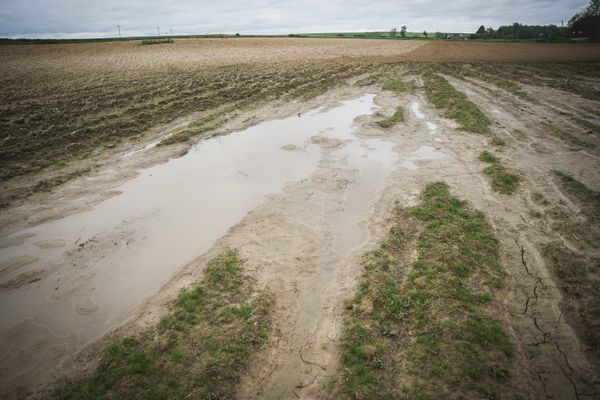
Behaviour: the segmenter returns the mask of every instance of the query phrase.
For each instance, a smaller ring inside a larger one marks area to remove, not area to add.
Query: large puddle
[[[280,192],[286,183],[299,181],[310,176],[317,168],[326,151],[315,140],[315,136],[341,140],[345,144],[331,153],[334,166],[359,171],[354,182],[348,182],[348,202],[343,213],[333,216],[332,229],[340,233],[334,251],[360,245],[360,234],[357,225],[375,191],[397,160],[392,143],[378,139],[360,139],[355,136],[353,122],[357,116],[373,113],[375,95],[367,95],[331,109],[318,109],[302,115],[265,122],[242,131],[206,140],[195,146],[184,156],[146,170],[118,188],[120,194],[101,203],[91,210],[25,230],[3,240],[0,249],[0,278],[6,283],[24,276],[39,276],[17,289],[9,288],[0,292],[0,351],[2,367],[6,368],[19,357],[19,352],[37,349],[53,337],[71,337],[74,347],[80,347],[124,321],[136,306],[157,290],[183,265],[206,251],[247,213],[265,201],[267,195]],[[40,332],[34,335],[20,335],[33,327]]]

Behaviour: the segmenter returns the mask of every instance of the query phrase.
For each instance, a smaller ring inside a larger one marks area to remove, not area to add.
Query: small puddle
[[[414,115],[419,119],[421,120],[425,119],[426,116],[420,111],[420,106],[418,102],[415,101],[411,103],[411,110]],[[435,124],[429,121],[425,121],[425,123],[431,135],[437,135],[438,131],[438,125]],[[443,140],[435,136],[434,141],[438,142],[442,142]]]
[[[415,116],[419,119],[424,119],[425,116],[424,115],[420,110],[420,106],[418,102],[412,102],[411,106],[411,110]]]
[[[393,150],[394,146],[392,142],[375,138],[359,138],[351,134],[339,131],[326,135],[330,138],[344,140],[346,145],[332,152],[333,167],[351,172],[349,180],[345,182],[346,187],[344,207],[342,211],[329,218],[334,232],[333,250],[342,255],[363,244],[364,236],[364,228],[359,223],[368,216],[368,209],[377,192],[384,184],[386,178],[395,168],[400,156]]]
[[[402,158],[400,165],[405,168],[411,170],[416,170],[420,167],[414,162],[419,161],[425,161],[441,159],[447,156],[442,152],[431,146],[422,146],[417,149],[406,157]]]
[[[378,139],[359,139],[353,135],[355,117],[373,112],[375,95],[367,95],[330,109],[319,109],[297,116],[265,122],[242,131],[202,141],[182,157],[142,171],[139,176],[121,185],[117,190],[122,193],[97,205],[94,209],[30,228],[3,239],[6,244],[0,251],[0,270],[17,262],[21,267],[6,272],[2,277],[5,282],[32,271],[49,270],[51,275],[17,289],[0,292],[0,354],[12,356],[2,358],[0,368],[4,369],[17,360],[22,349],[52,347],[51,338],[75,335],[70,348],[76,350],[123,322],[142,301],[155,292],[183,265],[206,251],[247,213],[262,203],[267,195],[280,192],[287,183],[303,180],[315,171],[326,149],[310,139],[318,134],[345,144],[331,155],[339,166],[358,171],[348,189],[346,210],[335,217],[334,229],[340,232],[339,248],[360,244],[360,232],[356,233],[359,217],[363,217],[375,192],[398,160],[392,144]],[[23,335],[31,325],[43,328],[38,335]],[[35,365],[38,351],[27,355]],[[129,155],[154,146],[159,142],[154,142]]]

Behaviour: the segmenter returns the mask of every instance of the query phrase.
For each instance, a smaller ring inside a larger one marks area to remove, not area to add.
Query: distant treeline
[[[475,37],[481,39],[519,40],[550,40],[570,37],[568,28],[556,26],[557,25],[525,25],[518,23],[514,23],[511,25],[505,26],[501,26],[496,30],[482,26],[476,32]]]
[[[496,30],[490,27],[486,29],[482,24],[474,35],[480,39],[522,40],[559,40],[568,38],[573,39],[586,38],[592,40],[600,40],[600,0],[591,0],[588,6],[573,16],[565,27],[559,27],[555,25],[524,25],[517,23],[507,26],[501,26]]]

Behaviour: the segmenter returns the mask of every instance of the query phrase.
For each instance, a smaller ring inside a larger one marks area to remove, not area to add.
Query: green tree
[[[395,27],[391,29],[389,37],[390,36],[392,38],[396,38],[397,36],[397,30]]]
[[[407,30],[406,26],[402,26],[400,32],[403,39],[404,37],[405,39]]]
[[[587,37],[593,40],[600,40],[600,0],[591,0],[587,8],[573,16],[569,22],[569,26],[572,32],[575,37]]]
[[[587,9],[587,13],[591,15],[598,16],[600,15],[600,0],[591,0],[589,5]]]
[[[476,34],[479,38],[483,38],[486,32],[486,29],[484,25],[481,25],[477,31],[476,30]]]

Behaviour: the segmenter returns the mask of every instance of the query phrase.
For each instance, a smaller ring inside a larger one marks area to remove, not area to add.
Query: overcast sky
[[[0,0],[0,37],[94,37],[117,36],[117,25],[121,26],[122,35],[155,35],[158,25],[163,33],[173,30],[173,34],[230,33],[253,34],[282,34],[306,32],[327,32],[385,30],[406,25],[409,31],[473,32],[481,25],[496,27],[501,24],[510,24],[516,21],[529,24],[560,24],[562,19],[566,23],[573,14],[587,5],[588,0],[447,0],[298,0],[294,1],[276,0],[162,0]]]

